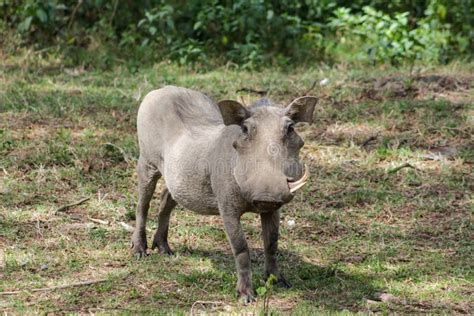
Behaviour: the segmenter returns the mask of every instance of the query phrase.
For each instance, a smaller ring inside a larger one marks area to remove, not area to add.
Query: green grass
[[[405,71],[390,68],[352,69],[348,67],[296,69],[290,73],[272,69],[255,72],[221,68],[202,73],[168,64],[161,64],[132,73],[121,67],[108,72],[62,69],[60,61],[37,58],[3,56],[0,68],[0,291],[24,290],[16,295],[0,295],[0,311],[17,313],[60,312],[188,313],[192,311],[262,312],[263,299],[249,306],[239,306],[234,291],[236,276],[232,255],[219,218],[198,216],[179,207],[173,214],[170,229],[170,243],[176,256],[168,257],[154,253],[140,262],[129,256],[130,235],[119,222],[133,224],[136,201],[136,183],[135,166],[138,152],[135,134],[135,115],[140,101],[147,92],[166,84],[180,85],[203,91],[216,99],[235,98],[249,103],[258,97],[251,92],[236,92],[243,88],[268,91],[270,97],[284,103],[308,90],[314,82],[329,77],[330,85],[323,87],[317,86],[310,92],[321,97],[312,126],[301,126],[299,130],[306,142],[302,155],[311,167],[311,181],[283,211],[279,260],[281,268],[293,286],[290,290],[277,289],[270,298],[270,308],[273,312],[302,314],[317,313],[387,312],[474,313],[473,194],[474,65],[453,65],[435,69],[420,69],[418,76],[440,75],[456,82],[451,85],[436,81],[428,84]],[[258,216],[248,213],[242,218],[252,253],[254,287],[263,286],[263,254]],[[106,278],[101,284],[32,293],[32,289]],[[448,159],[426,160],[430,148],[456,148],[456,154]],[[381,73],[386,78],[404,78],[402,87],[394,85],[381,89],[374,85]],[[56,208],[90,196],[87,202],[58,213]],[[152,219],[156,216],[159,196],[158,189],[150,211]],[[380,292],[395,296],[395,301],[379,302]],[[157,224],[150,219],[148,229],[149,239]],[[411,167],[390,172],[407,162]],[[289,219],[297,221],[292,228],[287,223]],[[96,223],[94,219],[106,220],[108,224]]]

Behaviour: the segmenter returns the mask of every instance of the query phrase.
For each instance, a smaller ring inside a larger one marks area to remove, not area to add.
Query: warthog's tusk
[[[288,180],[288,185],[291,193],[293,193],[305,185],[309,176],[308,167],[307,169],[306,163],[304,166],[305,170],[303,176],[298,180],[293,182],[289,181]]]

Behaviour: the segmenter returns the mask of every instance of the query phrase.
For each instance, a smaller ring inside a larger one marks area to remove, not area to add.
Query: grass
[[[288,290],[277,289],[270,298],[271,312],[300,314],[369,312],[396,313],[474,313],[473,233],[474,93],[474,64],[421,69],[414,75],[400,69],[347,67],[299,69],[289,72],[270,69],[254,72],[222,68],[202,73],[164,63],[132,73],[121,67],[107,72],[80,69],[64,69],[58,60],[24,56],[3,56],[0,66],[0,262],[0,291],[23,290],[17,295],[0,295],[0,310],[7,313],[60,312],[187,313],[191,311],[262,312],[263,298],[248,306],[239,306],[234,293],[236,278],[232,255],[219,218],[199,216],[180,208],[173,213],[170,229],[170,243],[176,254],[170,257],[154,253],[143,260],[136,261],[129,255],[130,235],[119,223],[124,222],[133,225],[136,202],[136,158],[135,113],[145,93],[164,84],[180,85],[203,91],[216,99],[233,98],[249,103],[258,97],[250,91],[238,91],[244,88],[266,91],[273,99],[285,103],[308,90],[314,82],[327,77],[331,82],[322,88],[317,84],[310,93],[321,96],[313,125],[298,127],[306,142],[303,154],[311,169],[311,181],[291,203],[283,208],[279,260],[281,269],[294,286]],[[242,218],[252,253],[254,287],[263,286],[263,254],[258,216],[248,213]],[[88,286],[32,293],[32,289],[103,278],[107,281]],[[79,200],[89,196],[89,201],[62,212],[55,212],[59,207]],[[151,218],[155,216],[159,197],[158,190],[151,207]],[[150,239],[156,224],[152,219],[148,225]],[[434,151],[443,153],[454,150],[454,154],[433,157]],[[381,301],[380,293],[389,293],[393,299]],[[290,227],[287,220],[294,220],[296,224]]]

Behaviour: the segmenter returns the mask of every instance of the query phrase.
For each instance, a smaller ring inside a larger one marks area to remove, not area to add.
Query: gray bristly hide
[[[137,126],[140,154],[137,166],[138,180],[138,204],[135,229],[132,239],[132,251],[134,255],[141,256],[148,254],[145,229],[149,205],[158,179],[163,175],[166,186],[162,193],[158,217],[158,227],[151,247],[168,254],[173,254],[167,242],[170,213],[176,204],[201,214],[221,216],[234,256],[238,275],[237,292],[240,298],[246,302],[252,301],[254,294],[251,283],[250,255],[240,222],[241,215],[246,212],[260,213],[265,253],[265,276],[273,274],[279,278],[279,284],[289,286],[278,270],[276,259],[279,223],[279,208],[292,199],[294,192],[306,182],[307,173],[299,159],[299,152],[304,143],[293,128],[296,122],[312,122],[312,115],[317,99],[309,96],[296,99],[286,107],[277,106],[264,98],[248,109],[235,101],[227,100],[216,103],[202,93],[179,87],[167,86],[151,92],[145,97],[138,111]]]

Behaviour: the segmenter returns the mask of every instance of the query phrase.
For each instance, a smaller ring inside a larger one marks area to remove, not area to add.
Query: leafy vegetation
[[[236,1],[209,0],[189,1],[151,0],[147,1],[59,0],[1,0],[0,5],[0,28],[11,33],[16,30],[22,35],[17,40],[28,46],[32,45],[38,49],[47,49],[58,54],[65,56],[70,65],[82,63],[103,68],[127,61],[133,69],[139,61],[151,63],[171,59],[182,64],[195,63],[202,65],[215,65],[231,63],[250,68],[267,64],[289,65],[319,61],[331,62],[346,61],[355,53],[359,61],[401,64],[405,62],[444,63],[456,57],[472,58],[474,47],[474,0],[438,0],[416,1],[400,0],[387,2],[378,0],[366,1],[325,0],[287,1],[240,0]]]
[[[414,29],[409,23],[409,12],[397,13],[392,17],[367,6],[362,9],[363,13],[355,15],[351,14],[349,9],[343,8],[336,10],[334,19],[330,22],[341,34],[343,42],[347,42],[347,36],[358,39],[349,41],[349,45],[359,45],[363,47],[362,58],[367,54],[369,59],[374,62],[385,62],[389,61],[396,64],[406,61],[422,60],[426,62],[437,62],[447,57],[448,49],[454,45],[450,42],[452,34],[449,30],[449,25],[440,23],[440,18],[446,15],[444,8],[440,11],[439,16],[433,16],[434,10],[430,7],[427,11],[427,16],[417,21]]]

